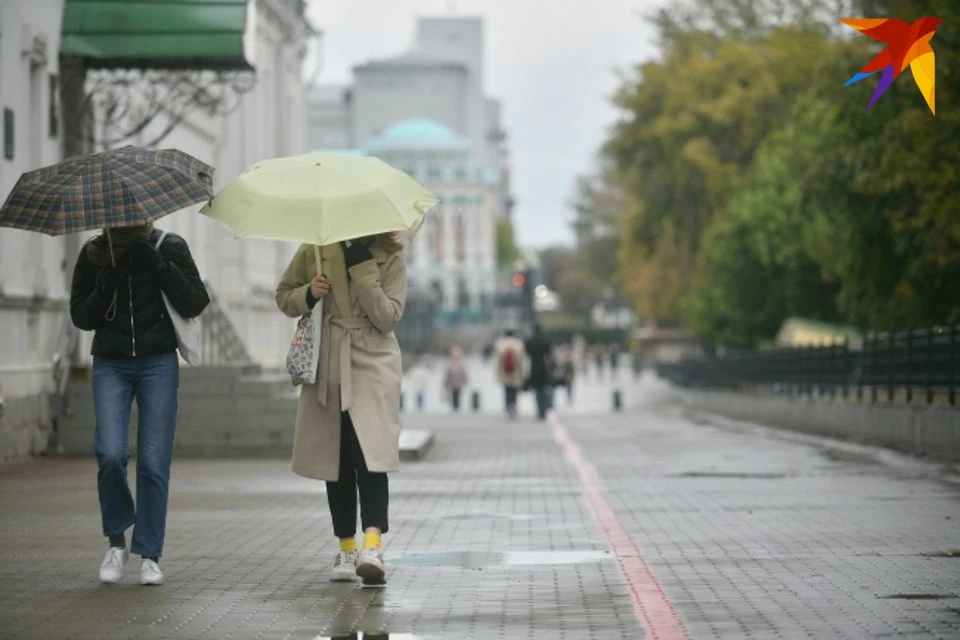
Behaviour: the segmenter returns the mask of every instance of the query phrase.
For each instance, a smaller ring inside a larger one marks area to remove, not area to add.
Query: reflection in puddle
[[[881,599],[892,599],[915,600],[934,600],[953,599],[959,597],[955,594],[939,594],[917,593],[902,593],[898,594],[876,596]]]
[[[381,632],[371,633],[356,632],[354,633],[331,636],[318,636],[313,640],[418,640],[419,637],[411,634],[402,634]]]
[[[523,551],[498,553],[467,551],[457,551],[409,554],[395,559],[393,563],[399,565],[434,566],[449,566],[470,569],[498,566],[522,566],[588,563],[607,560],[613,557],[609,551],[583,550],[579,551]]]
[[[534,516],[526,514],[507,514],[459,513],[457,514],[450,514],[438,516],[436,519],[445,520],[503,520],[530,521],[534,520]]]

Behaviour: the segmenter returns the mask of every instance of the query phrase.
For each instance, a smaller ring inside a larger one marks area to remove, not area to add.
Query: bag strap
[[[159,246],[160,247],[168,232],[166,231],[162,231],[161,235],[156,244],[155,243],[155,248],[159,250]]]

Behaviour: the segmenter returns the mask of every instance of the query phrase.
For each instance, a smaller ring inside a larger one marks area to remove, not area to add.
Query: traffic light
[[[523,287],[526,282],[526,276],[522,273],[518,272],[513,275],[512,283],[515,288],[519,288]]]

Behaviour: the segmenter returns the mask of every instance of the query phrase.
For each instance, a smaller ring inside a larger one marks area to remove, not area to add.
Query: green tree
[[[794,100],[805,89],[830,43],[822,29],[780,26],[761,36],[719,38],[716,34],[702,31],[669,36],[683,46],[668,47],[664,61],[644,64],[626,82],[614,101],[624,113],[604,149],[617,168],[619,181],[638,204],[629,210],[631,219],[625,228],[623,259],[638,263],[623,265],[625,272],[637,272],[641,265],[653,259],[668,222],[675,241],[670,246],[680,283],[674,294],[681,299],[692,287],[697,257],[704,234],[725,211],[728,200],[740,185],[762,139],[788,117]],[[677,309],[680,299],[663,306]],[[636,282],[631,288],[644,296]]]
[[[883,0],[864,15],[895,15],[909,22],[927,14],[944,19],[931,43],[935,52],[938,113],[933,118],[908,72],[897,80],[869,112],[865,108],[877,83],[868,79],[830,95],[838,110],[831,143],[811,166],[804,187],[805,206],[811,217],[812,247],[826,274],[840,284],[837,303],[845,318],[862,329],[874,331],[960,321],[960,199],[960,111],[952,106],[960,102],[960,14],[956,3],[949,0]],[[883,47],[856,33],[844,56],[833,58],[822,77],[848,78]],[[818,89],[826,96],[827,87]]]
[[[802,176],[827,145],[835,126],[836,109],[819,99],[809,97],[796,103],[790,122],[767,137],[758,150],[745,184],[730,200],[726,217],[708,232],[701,254],[697,282],[684,305],[690,329],[713,342],[734,348],[746,348],[774,338],[784,319],[794,315],[834,321],[838,316],[834,299],[837,287],[823,276],[821,266],[812,256],[807,239],[808,216],[802,208]]]
[[[507,269],[511,268],[514,262],[519,256],[519,252],[516,246],[512,223],[507,219],[499,219],[496,223],[496,239],[497,265],[499,269]]]

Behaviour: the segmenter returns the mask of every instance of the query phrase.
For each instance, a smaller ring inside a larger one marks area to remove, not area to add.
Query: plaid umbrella
[[[152,150],[129,146],[107,152],[70,158],[60,163],[23,174],[0,209],[0,226],[23,229],[55,236],[73,232],[124,226],[134,226],[151,222],[173,212],[210,199],[213,195],[212,182],[214,168],[185,153],[174,149]]]

